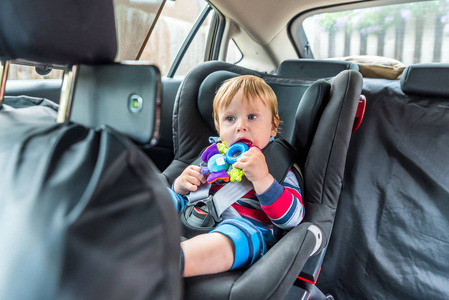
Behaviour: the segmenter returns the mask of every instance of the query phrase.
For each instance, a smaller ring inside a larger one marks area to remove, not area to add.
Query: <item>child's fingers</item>
[[[201,173],[201,170],[200,166],[192,165],[191,165],[187,168],[190,170]]]
[[[195,184],[199,185],[199,184],[207,182],[205,177],[201,172],[201,168],[198,166],[191,166],[190,170],[189,171],[189,176],[190,176],[195,179]]]
[[[254,148],[251,148],[246,152],[241,155],[237,160],[237,163],[246,165],[247,164],[252,162],[256,162],[259,160],[263,160],[264,158],[264,156],[261,151],[256,147],[252,147]]]
[[[195,174],[189,178],[189,183],[190,183],[197,186],[201,184],[202,180],[201,176],[203,175],[200,174]]]
[[[183,177],[183,184],[186,189],[190,191],[196,191],[198,186],[202,183],[206,183],[206,179],[205,177],[201,172],[201,168],[198,166],[193,166],[193,165],[186,168],[182,177]]]
[[[193,192],[197,190],[198,189],[198,185],[194,184],[190,182],[186,182],[185,187],[188,191]]]
[[[259,148],[255,147],[252,147],[247,151],[242,154],[240,158],[245,159],[249,159],[253,157],[257,157],[263,155]]]

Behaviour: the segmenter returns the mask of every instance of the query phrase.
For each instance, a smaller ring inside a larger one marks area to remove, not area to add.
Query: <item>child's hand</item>
[[[181,195],[185,195],[192,191],[196,191],[199,185],[206,182],[206,177],[201,174],[201,169],[199,166],[191,165],[185,169],[179,177],[175,180],[174,185],[174,191]]]
[[[270,187],[274,180],[273,176],[269,173],[265,158],[261,150],[256,147],[252,147],[246,152],[241,155],[233,166],[243,170],[248,180],[252,182],[256,193],[260,194],[266,191]]]

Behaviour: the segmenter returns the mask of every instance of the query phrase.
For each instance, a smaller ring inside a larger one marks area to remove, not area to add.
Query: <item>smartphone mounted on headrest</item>
[[[101,65],[81,65],[77,67],[75,83],[73,90],[72,106],[70,116],[71,121],[90,128],[95,128],[106,125],[122,133],[140,144],[153,145],[157,143],[159,131],[161,103],[161,81],[159,69],[152,64],[136,62],[125,62]]]

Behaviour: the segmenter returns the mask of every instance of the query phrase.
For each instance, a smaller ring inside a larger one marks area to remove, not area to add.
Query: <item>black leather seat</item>
[[[325,80],[313,81],[296,78],[265,74],[222,62],[209,62],[201,65],[190,72],[181,86],[176,100],[174,114],[174,138],[175,160],[163,173],[171,183],[196,157],[208,143],[208,137],[216,135],[212,118],[212,102],[215,91],[224,79],[243,74],[250,74],[261,77],[272,87],[277,95],[282,123],[282,136],[291,142],[298,150],[297,162],[302,166],[305,180],[304,202],[306,207],[306,217],[300,225],[289,232],[257,262],[247,270],[238,270],[214,275],[193,277],[185,280],[185,299],[279,299],[285,296],[311,254],[319,252],[326,246],[329,239],[342,182],[345,161],[352,127],[362,85],[362,77],[358,72],[351,70],[343,71],[329,83]]]

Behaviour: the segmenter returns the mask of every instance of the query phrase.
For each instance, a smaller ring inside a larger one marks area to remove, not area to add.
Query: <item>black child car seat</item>
[[[189,165],[208,144],[208,137],[216,135],[212,117],[212,102],[215,92],[223,80],[240,75],[249,74],[261,77],[271,86],[277,95],[281,120],[281,136],[291,142],[297,149],[297,162],[303,169],[305,184],[303,195],[306,212],[306,217],[300,225],[290,231],[259,260],[247,270],[239,270],[213,275],[195,277],[184,280],[186,299],[280,299],[285,297],[311,254],[319,253],[327,244],[330,235],[342,181],[346,155],[362,85],[362,77],[357,71],[349,70],[343,71],[330,82],[323,80],[304,80],[290,76],[269,75],[222,62],[207,62],[193,69],[187,76],[179,89],[175,104],[173,124],[175,160],[163,173],[171,182]]]

